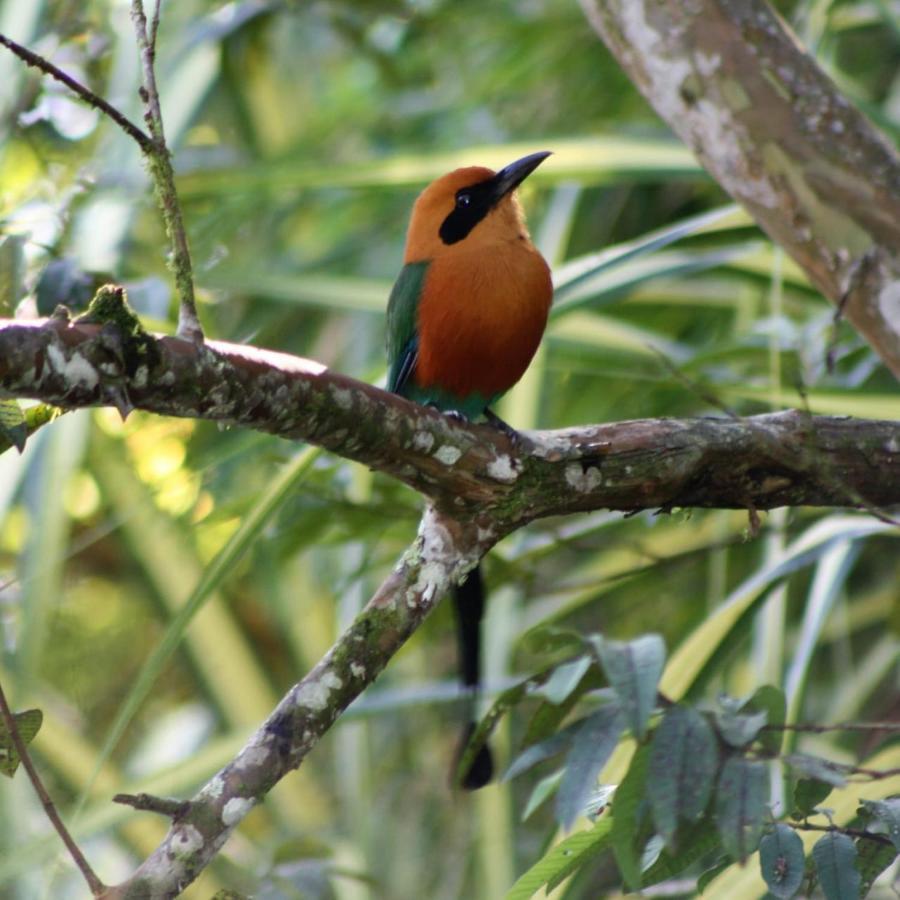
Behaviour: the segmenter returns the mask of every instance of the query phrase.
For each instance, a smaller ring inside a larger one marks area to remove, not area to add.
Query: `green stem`
[[[145,151],[158,196],[167,234],[172,245],[171,267],[174,273],[179,301],[179,314],[176,334],[199,344],[203,343],[204,335],[197,313],[194,294],[191,258],[185,228],[175,185],[175,178],[169,151],[166,145],[160,104],[154,69],[156,35],[159,17],[159,3],[155,8],[149,35],[142,0],[132,0],[131,9],[143,70],[143,84],[140,92],[146,108],[144,117],[152,138],[152,148]]]
[[[64,824],[33,763],[26,745],[19,732],[16,722],[0,685],[0,718],[11,738],[16,751],[48,818],[64,843],[76,865],[83,875],[93,895],[98,898],[106,891],[106,887],[93,870]]]

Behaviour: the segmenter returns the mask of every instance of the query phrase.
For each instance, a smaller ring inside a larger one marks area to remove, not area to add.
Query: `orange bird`
[[[387,314],[388,389],[407,398],[468,419],[485,418],[510,431],[488,408],[521,378],[535,353],[545,329],[553,291],[549,267],[532,243],[515,190],[527,176],[551,154],[542,151],[519,159],[498,172],[482,167],[459,168],[433,182],[417,198],[411,216],[402,269],[390,295]],[[484,599],[479,568],[474,570],[454,592],[460,651],[461,679],[474,698],[480,682],[480,628]],[[493,767],[489,750],[485,746],[461,780],[464,787],[477,788],[491,780]],[[475,726],[471,716],[463,736],[463,747]]]

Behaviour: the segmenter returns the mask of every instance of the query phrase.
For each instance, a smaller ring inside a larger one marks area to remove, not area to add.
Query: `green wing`
[[[415,371],[418,349],[417,314],[428,262],[407,263],[401,271],[392,289],[387,307],[386,342],[389,371],[387,390],[404,395]]]

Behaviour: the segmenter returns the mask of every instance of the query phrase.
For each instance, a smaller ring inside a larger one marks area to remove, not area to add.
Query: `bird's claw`
[[[522,435],[505,421],[487,408],[484,412],[487,422],[495,427],[507,436],[515,447],[519,447],[522,442]]]

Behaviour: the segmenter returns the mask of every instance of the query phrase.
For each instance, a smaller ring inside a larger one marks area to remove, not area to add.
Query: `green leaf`
[[[834,390],[805,390],[802,396],[785,394],[783,402],[789,405],[801,407],[816,415],[850,415],[861,418],[894,419],[900,417],[900,401],[896,394],[869,392],[862,393],[858,389],[842,391],[834,388]],[[722,385],[719,389],[721,395],[727,399],[738,398],[759,402],[768,402],[771,398],[771,390],[744,386]]]
[[[861,806],[884,825],[886,834],[896,849],[900,852],[900,798],[893,798],[885,800],[863,800]]]
[[[548,895],[573,874],[587,865],[602,852],[608,849],[608,841],[594,844],[589,853],[579,855],[571,859],[568,865],[562,867],[548,879],[546,889]],[[598,824],[608,822],[606,818],[593,820]]]
[[[572,725],[552,736],[528,747],[513,760],[502,777],[502,781],[508,781],[522,774],[538,764],[568,749],[581,723],[574,723]]]
[[[240,525],[224,543],[205,567],[190,594],[170,620],[165,632],[140,669],[108,730],[97,759],[90,784],[112,752],[142,703],[149,694],[164,667],[181,643],[190,622],[272,519],[307,477],[322,453],[318,448],[306,447],[284,465],[247,514],[242,517]],[[88,788],[84,787],[82,797],[85,798]]]
[[[15,773],[21,761],[12,740],[12,736],[6,728],[4,723],[0,720],[0,773],[11,778]],[[30,709],[13,715],[19,735],[26,746],[31,743],[41,727],[43,716],[42,711],[38,709]]]
[[[757,736],[762,728],[767,722],[767,713],[763,711],[751,713],[741,713],[744,706],[743,702],[722,695],[719,699],[721,709],[716,711],[716,727],[719,734],[727,743],[736,748],[741,748],[750,744]]]
[[[654,734],[651,749],[647,788],[656,827],[670,849],[674,849],[678,823],[684,820],[693,822],[700,818],[707,806],[718,766],[718,749],[713,731],[703,716],[693,708],[676,706],[667,710],[662,722]]]
[[[201,194],[242,191],[258,188],[286,190],[295,188],[418,185],[429,182],[451,170],[476,160],[481,165],[499,169],[510,161],[533,151],[533,142],[484,145],[460,151],[392,155],[388,158],[365,163],[308,165],[302,162],[270,162],[235,167],[196,169],[179,176],[179,193],[184,197]],[[658,178],[660,174],[700,175],[700,170],[695,159],[681,142],[626,136],[594,136],[587,138],[558,138],[553,141],[554,165],[552,170],[539,171],[531,178],[535,183],[576,179],[591,183],[605,182],[627,173],[632,178]]]
[[[837,764],[823,758],[807,754],[791,754],[784,758],[785,763],[793,770],[808,778],[824,782],[836,787],[843,787],[846,783],[846,778],[843,769]]]
[[[609,641],[601,636],[593,636],[591,640],[596,650],[601,665],[621,704],[627,723],[636,737],[641,740],[646,732],[647,722],[656,705],[657,688],[665,660],[665,647],[662,637],[656,634],[648,634],[628,642]]]
[[[793,809],[790,815],[796,820],[801,820],[807,817],[826,799],[833,789],[833,785],[815,778],[801,778],[796,784],[793,797]]]
[[[518,879],[505,896],[505,900],[529,900],[542,887],[552,882],[557,883],[577,869],[582,867],[601,852],[609,847],[612,824],[612,819],[607,816],[598,820],[594,826],[587,830],[574,833],[556,845]]]
[[[852,839],[846,835],[836,832],[829,832],[813,845],[812,855],[821,888],[827,900],[859,900],[861,879],[856,867],[856,847]]]
[[[785,733],[778,726],[784,725],[786,714],[786,700],[784,692],[775,686],[763,685],[743,704],[742,711],[747,712],[765,713],[767,727],[758,732],[757,737],[763,748],[771,754],[779,754]]]
[[[636,842],[639,836],[642,807],[646,800],[647,790],[645,785],[650,755],[650,746],[643,745],[639,747],[632,758],[628,771],[614,794],[612,809],[613,828],[611,837],[614,854],[624,881],[630,890],[637,890],[640,886],[641,877],[640,854]]]
[[[557,791],[562,779],[564,773],[564,769],[560,769],[543,778],[536,784],[529,797],[521,816],[522,821],[527,820],[535,810],[541,806],[549,797]]]
[[[732,756],[726,761],[718,781],[716,797],[716,820],[723,844],[727,852],[741,862],[756,849],[761,833],[769,797],[769,774],[766,764],[738,756]]]
[[[673,852],[666,848],[662,850],[655,862],[646,869],[642,877],[642,886],[647,887],[678,875],[708,854],[721,847],[721,838],[715,826],[708,817],[683,830],[678,852]]]
[[[580,277],[572,287],[557,291],[551,318],[561,317],[590,304],[592,308],[611,303],[638,286],[651,280],[685,276],[737,262],[759,251],[762,245],[758,240],[744,240],[733,245],[709,250],[659,251],[641,258],[624,260],[613,268],[601,264],[594,275]]]
[[[598,775],[615,748],[623,727],[622,714],[618,705],[610,704],[599,709],[581,721],[566,759],[565,771],[556,800],[556,816],[562,827],[567,830],[571,828],[575,820],[584,810],[591,792],[595,788]]]
[[[574,660],[558,665],[545,683],[538,692],[554,705],[561,705],[578,686],[594,661],[590,656],[586,655]]]
[[[760,870],[771,894],[782,900],[788,900],[799,891],[805,872],[805,863],[803,841],[795,830],[784,824],[777,824],[772,831],[762,837],[759,848]]]
[[[28,428],[25,416],[18,401],[14,399],[2,399],[0,403],[0,440],[5,440],[10,446],[14,446],[20,453],[24,452],[26,442],[28,435]],[[0,452],[6,448],[0,446]]]
[[[600,689],[606,684],[606,680],[599,666],[592,665],[577,686],[564,700],[557,704],[546,700],[540,703],[529,721],[522,739],[523,746],[539,741],[555,733],[585,693],[593,692],[595,696],[602,696]],[[614,699],[614,692],[608,688],[609,698]],[[541,693],[539,688],[534,693]]]
[[[501,693],[478,724],[471,740],[482,743],[488,738],[503,716],[511,709],[534,695],[539,688],[551,678],[556,667],[552,666],[515,684]],[[535,727],[529,726],[524,741],[527,745],[539,741],[547,735],[552,737],[558,724],[568,711],[566,705],[571,699],[558,708],[553,704],[543,704],[541,708],[545,713],[541,723]],[[504,777],[514,777],[508,774]]]
[[[571,260],[556,268],[554,275],[555,298],[554,311],[577,289],[587,281],[594,279],[605,271],[620,270],[627,262],[656,252],[683,238],[723,223],[732,225],[746,221],[746,215],[732,203],[681,221],[633,241],[605,248],[601,251]]]
[[[886,843],[865,839],[859,839],[856,843],[857,854],[856,867],[861,879],[859,898],[864,898],[870,890],[874,882],[884,870],[893,863],[897,856],[894,847]]]
[[[893,526],[875,522],[871,518],[854,515],[835,514],[816,522],[789,545],[778,559],[751,575],[740,585],[676,648],[668,662],[661,683],[661,691],[673,699],[680,699],[710,672],[720,651],[739,631],[746,619],[763,601],[769,588],[783,578],[816,560],[837,541],[856,540],[876,533],[893,534]]]

